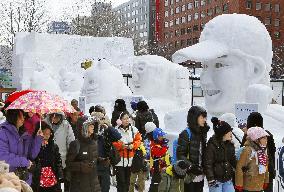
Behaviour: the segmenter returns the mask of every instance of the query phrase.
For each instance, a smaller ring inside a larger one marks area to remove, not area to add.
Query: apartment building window
[[[207,0],[207,4],[213,3],[212,2],[212,0]]]
[[[198,25],[194,25],[193,27],[193,31],[198,31],[199,30]]]
[[[180,2],[178,1],[180,0],[176,0],[176,3]]]
[[[198,20],[199,17],[199,13],[198,12],[194,14],[194,19],[197,20]]]
[[[176,11],[174,12],[179,13],[180,13],[180,7],[176,7]]]
[[[198,38],[193,38],[193,44],[197,44],[198,42]]]
[[[275,4],[275,12],[280,12],[280,5],[279,4]]]
[[[175,30],[175,36],[178,36],[176,37],[180,36],[180,30]]]
[[[208,16],[212,16],[213,14],[213,10],[212,9],[208,9],[207,14]]]
[[[165,0],[165,6],[168,6],[169,4],[168,0]]]
[[[264,22],[266,26],[267,25],[270,25],[271,23],[271,18],[270,17],[266,17]]]
[[[175,4],[174,3],[174,0],[171,0],[171,5]]]
[[[181,47],[185,46],[185,40],[181,40],[180,45]]]
[[[193,5],[191,1],[190,4],[189,2],[187,6],[188,10],[189,10],[193,8]]]
[[[144,33],[144,37],[147,37],[148,35],[147,31],[145,32]]]
[[[252,1],[250,0],[246,0],[246,8],[248,9],[252,9]]]
[[[184,28],[182,28],[181,31],[181,35],[184,35],[186,33],[186,29]]]
[[[165,34],[164,32],[164,36],[165,40],[167,38],[169,38],[169,35],[167,31]]]
[[[281,38],[280,37],[280,32],[274,32],[274,37],[277,39]]]
[[[275,25],[273,26],[278,27],[280,26],[280,19],[275,19]]]
[[[185,23],[186,21],[186,17],[182,17],[181,19],[181,23]]]
[[[196,9],[199,5],[199,0],[195,0],[194,2],[194,6]]]
[[[206,0],[201,0],[201,6],[205,6],[206,4]]]
[[[130,17],[131,16],[130,13],[127,13],[127,17]]]
[[[259,2],[257,2],[256,5],[256,10],[261,10],[262,6],[263,5]]]
[[[169,12],[167,11],[165,11],[165,17],[168,17],[169,16]]]
[[[179,25],[180,23],[180,18],[176,18],[175,21],[175,25]]]
[[[187,17],[187,21],[190,22],[192,19],[192,15],[190,13]]]
[[[143,24],[140,25],[140,30],[144,29],[143,28]]]
[[[192,44],[192,40],[191,39],[187,39],[187,46],[193,45]]]
[[[179,41],[175,41],[175,48],[178,48],[179,46]]]
[[[183,13],[186,9],[186,5],[182,5],[182,11]]]
[[[174,13],[174,10],[172,8],[171,10],[171,15],[175,14]]]
[[[223,9],[224,13],[228,13],[228,4],[226,4],[228,3],[224,4]]]
[[[171,19],[170,23],[170,27],[173,26],[173,21]]]
[[[218,14],[222,13],[222,11],[220,7],[218,6],[216,6],[215,9],[215,13]]]
[[[135,18],[135,23],[138,23],[138,18]]]
[[[271,9],[271,4],[270,3],[266,3],[265,6],[265,11],[270,11]]]
[[[173,38],[174,36],[173,32],[171,30],[170,34],[170,38]]]
[[[166,29],[169,25],[169,23],[167,22],[165,22],[165,27]]]
[[[205,18],[206,16],[206,15],[205,11],[202,11],[201,14],[201,18]]]
[[[140,38],[144,37],[143,36],[143,33],[139,33]]]

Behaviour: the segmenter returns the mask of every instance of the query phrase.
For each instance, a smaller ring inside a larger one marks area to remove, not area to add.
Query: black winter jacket
[[[208,181],[217,180],[215,181],[224,182],[231,180],[234,176],[234,169],[235,171],[237,160],[236,162],[235,149],[234,144],[228,141],[224,142],[219,139],[218,140],[214,134],[209,140],[207,144],[207,146],[204,157],[204,170]]]
[[[159,126],[159,122],[158,118],[153,109],[149,109],[151,110],[141,112],[139,111],[137,112],[135,120],[135,126],[138,130],[142,136],[143,139],[145,139],[146,133],[145,128],[145,124],[148,122],[153,122],[158,128]]]
[[[51,167],[53,171],[55,174],[57,181],[57,185],[54,187],[58,189],[58,190],[61,189],[60,182],[63,178],[63,170],[61,157],[58,146],[54,143],[53,138],[53,132],[51,129],[52,134],[46,146],[42,146],[37,158],[35,159],[34,164],[33,174],[32,187],[34,192],[36,192],[40,190],[39,186],[40,186],[41,167]]]

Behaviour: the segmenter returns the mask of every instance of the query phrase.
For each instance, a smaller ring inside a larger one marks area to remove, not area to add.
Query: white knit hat
[[[147,122],[145,125],[145,129],[146,133],[151,133],[149,132],[155,131],[153,130],[157,128],[157,126],[152,122]]]

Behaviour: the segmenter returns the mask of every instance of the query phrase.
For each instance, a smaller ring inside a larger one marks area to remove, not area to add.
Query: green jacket
[[[161,174],[161,181],[159,185],[159,192],[184,192],[184,181],[181,179],[176,178],[173,174],[172,170],[172,166],[170,166],[166,168],[168,169],[162,171]]]

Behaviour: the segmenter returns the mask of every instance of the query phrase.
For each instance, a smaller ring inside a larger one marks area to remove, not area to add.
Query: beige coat
[[[253,155],[255,151],[259,149],[259,148],[256,144],[249,140],[245,143],[245,147],[242,152],[240,156],[240,159],[237,164],[236,169],[236,174],[235,181],[236,186],[243,187],[244,190],[253,191],[259,191],[263,190],[263,187],[264,183],[269,183],[269,175],[268,168],[265,174],[259,174],[259,169],[257,164],[256,157],[257,156]],[[245,167],[246,171],[242,171]]]

